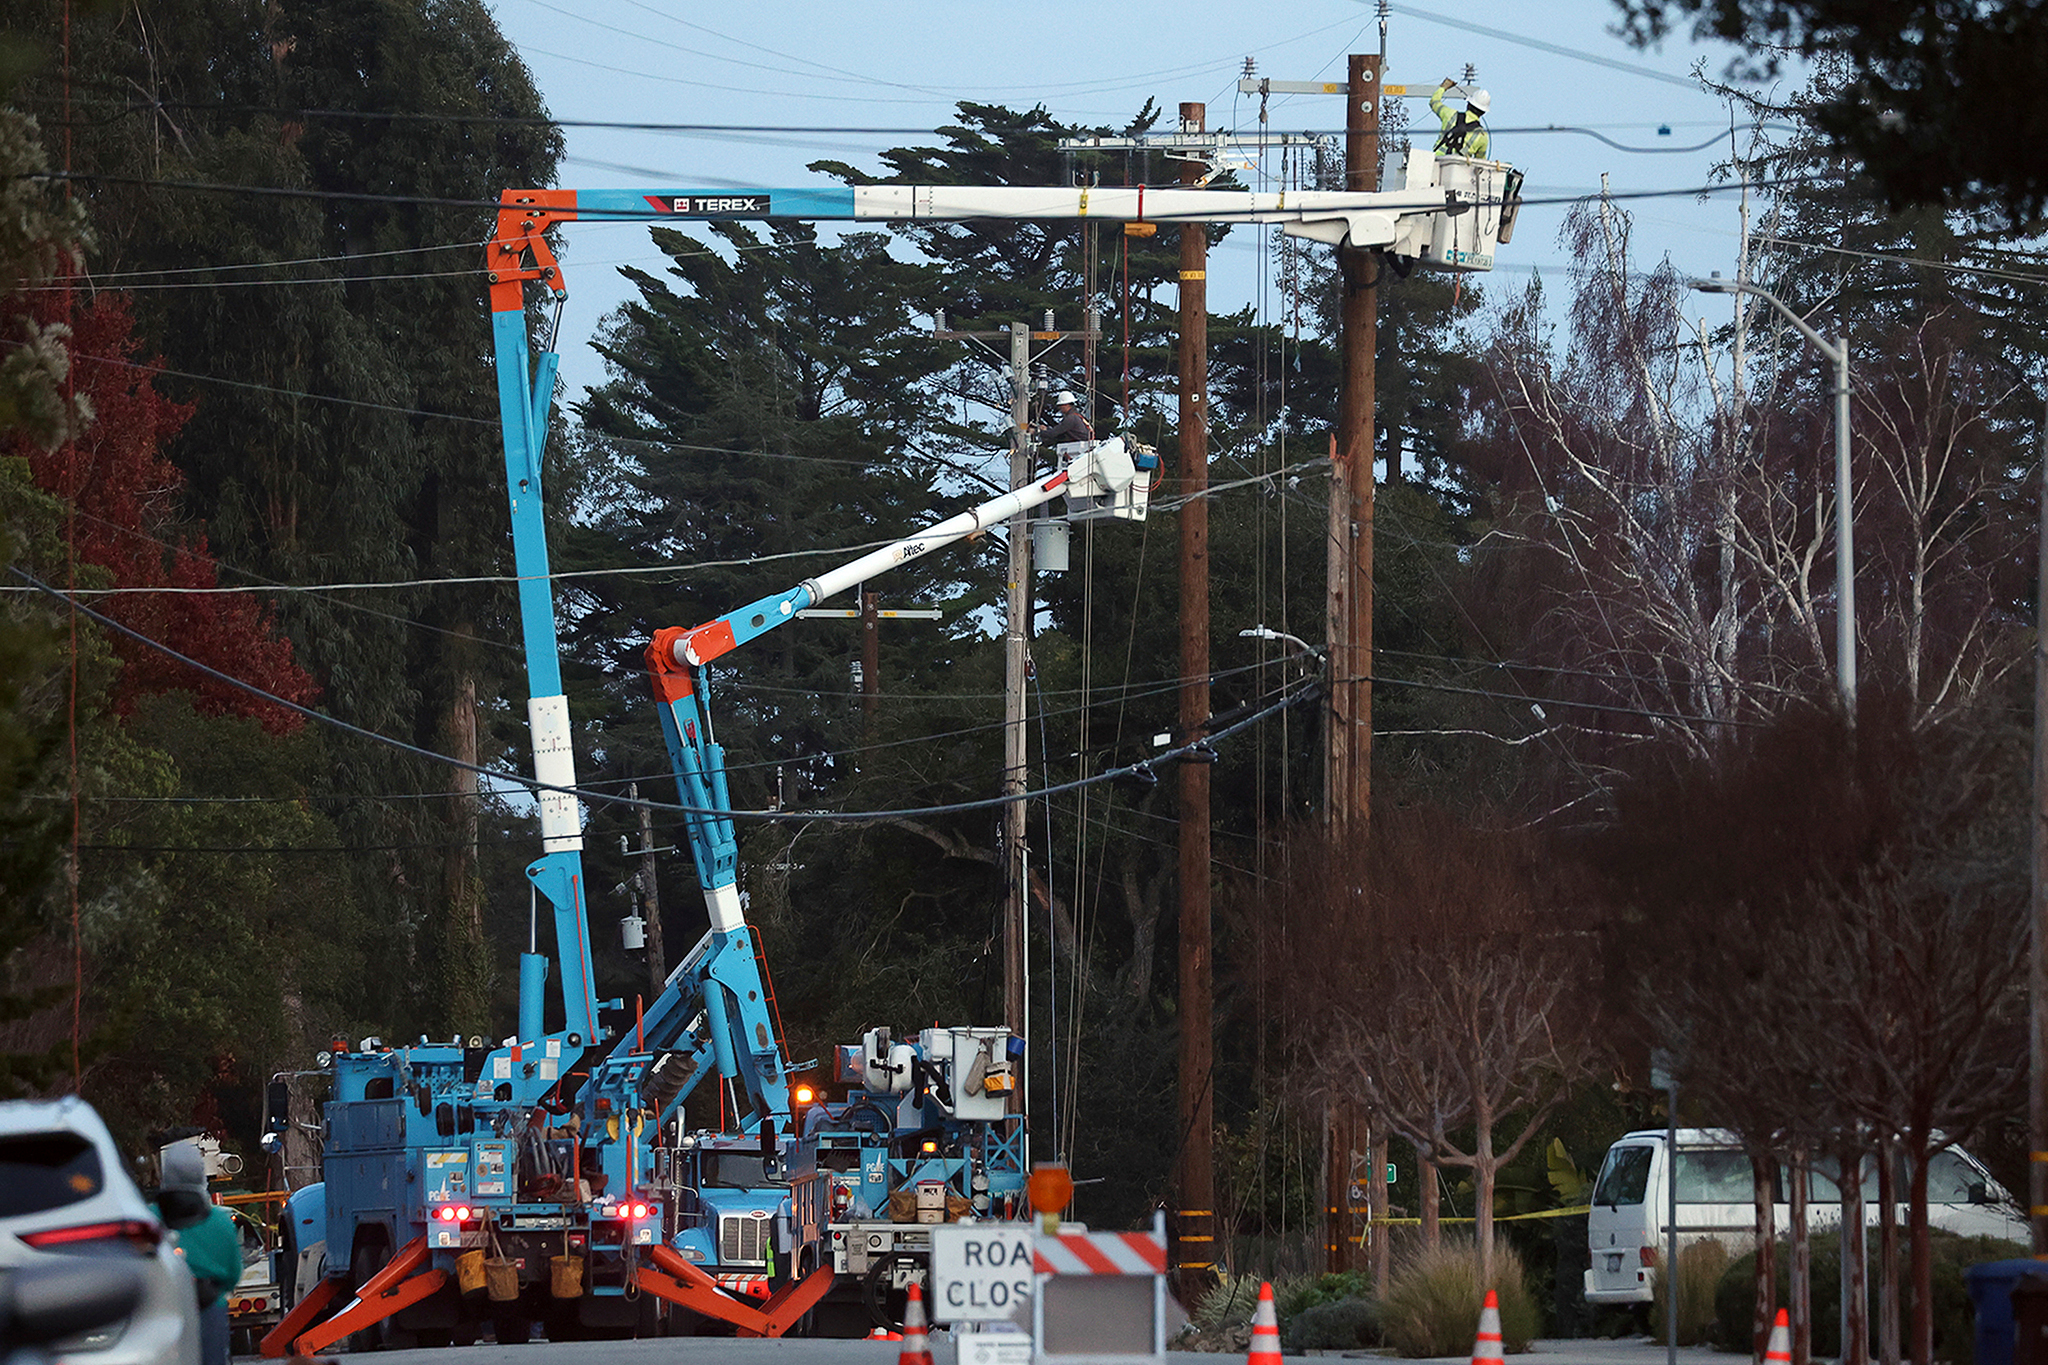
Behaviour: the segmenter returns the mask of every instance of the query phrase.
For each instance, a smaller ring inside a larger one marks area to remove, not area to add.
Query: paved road
[[[775,1340],[687,1337],[639,1341],[590,1343],[536,1343],[511,1348],[485,1343],[465,1348],[380,1352],[364,1360],[368,1365],[458,1365],[700,1365],[894,1365],[902,1348],[895,1342],[789,1339]],[[1509,1358],[1524,1365],[1666,1365],[1666,1348],[1644,1337],[1630,1340],[1537,1341],[1528,1354]],[[1734,1365],[1743,1357],[1715,1353],[1704,1348],[1680,1348],[1680,1365]],[[1223,1365],[1236,1357],[1172,1352],[1175,1365]],[[936,1365],[951,1365],[954,1353],[945,1332],[933,1334]],[[1348,1359],[1385,1359],[1366,1352],[1315,1352],[1318,1357]],[[1425,1365],[1470,1365],[1468,1354]]]
[[[1665,1365],[1668,1350],[1662,1343],[1639,1337],[1619,1340],[1540,1340],[1533,1343],[1529,1353],[1508,1358],[1526,1365]],[[1740,1355],[1717,1353],[1705,1347],[1680,1347],[1677,1354],[1680,1365],[1737,1365],[1748,1358]],[[1431,1362],[1425,1365],[1470,1365],[1470,1353]]]

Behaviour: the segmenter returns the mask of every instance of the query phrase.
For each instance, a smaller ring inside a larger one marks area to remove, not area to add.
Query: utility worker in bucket
[[[1078,408],[1075,396],[1070,390],[1060,390],[1054,398],[1055,416],[1047,423],[1039,428],[1036,434],[1040,444],[1048,448],[1067,443],[1092,441],[1096,438],[1091,426]]]
[[[1434,147],[1435,153],[1485,159],[1489,149],[1489,138],[1481,120],[1490,106],[1490,97],[1486,89],[1474,88],[1465,92],[1466,106],[1461,112],[1445,106],[1444,95],[1457,84],[1446,77],[1430,98],[1430,108],[1440,119],[1442,131]]]

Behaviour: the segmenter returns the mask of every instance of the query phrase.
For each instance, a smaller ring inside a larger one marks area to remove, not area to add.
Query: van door
[[[1589,1268],[1585,1274],[1585,1298],[1592,1303],[1647,1302],[1651,1297],[1651,1271],[1655,1261],[1657,1217],[1650,1195],[1662,1187],[1662,1139],[1620,1141],[1609,1149],[1595,1185],[1588,1221]]]

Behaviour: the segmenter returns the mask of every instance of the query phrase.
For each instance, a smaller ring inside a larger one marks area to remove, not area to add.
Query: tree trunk
[[[448,915],[446,932],[447,1024],[459,1035],[480,1034],[490,1029],[491,957],[482,932],[483,886],[475,857],[479,838],[479,779],[472,767],[451,768],[447,818],[450,833],[442,871]],[[445,720],[452,757],[469,766],[478,763],[477,692],[474,675],[464,675],[458,683]],[[470,632],[466,627],[457,630],[466,639]]]
[[[1423,1249],[1428,1252],[1436,1251],[1440,1242],[1438,1170],[1436,1162],[1418,1151],[1418,1177],[1420,1193],[1420,1220]]]
[[[1375,1296],[1384,1299],[1391,1268],[1391,1229],[1388,1223],[1390,1194],[1386,1181],[1386,1169],[1390,1154],[1388,1141],[1382,1128],[1373,1148],[1374,1180],[1369,1186],[1370,1201],[1369,1210],[1372,1221],[1372,1264]]]
[[[1840,1365],[1867,1365],[1869,1336],[1867,1318],[1868,1290],[1864,1206],[1862,1191],[1864,1152],[1844,1149],[1838,1174],[1841,1203],[1841,1237],[1842,1335]]]
[[[1879,1200],[1878,1228],[1879,1232],[1878,1356],[1880,1365],[1901,1365],[1898,1231],[1896,1213],[1899,1200],[1897,1186],[1897,1149],[1895,1139],[1887,1134],[1880,1139],[1878,1150]]]
[[[1811,1260],[1808,1230],[1809,1172],[1804,1153],[1796,1150],[1787,1166],[1788,1206],[1790,1225],[1789,1308],[1792,1365],[1811,1365]]]
[[[1775,1271],[1776,1255],[1774,1181],[1775,1160],[1769,1153],[1758,1153],[1753,1160],[1753,1192],[1756,1245],[1753,1332],[1753,1359],[1761,1365],[1766,1356],[1777,1309]]]
[[[1475,1196],[1474,1221],[1480,1291],[1495,1287],[1493,1228],[1493,1195],[1497,1175],[1491,1129],[1491,1111],[1482,1104],[1476,1107],[1477,1122],[1473,1166]]]
[[[1927,1204],[1927,1186],[1929,1158],[1924,1137],[1915,1140],[1908,1203],[1908,1225],[1912,1306],[1910,1358],[1919,1365],[1932,1365],[1931,1253]]]

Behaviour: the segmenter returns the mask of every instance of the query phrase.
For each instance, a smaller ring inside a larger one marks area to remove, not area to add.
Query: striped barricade
[[[1153,1230],[1141,1233],[1110,1233],[1075,1230],[1037,1236],[1034,1248],[1033,1334],[1036,1360],[1061,1365],[1085,1365],[1096,1360],[1107,1365],[1126,1365],[1135,1360],[1164,1361],[1166,1332],[1166,1242],[1163,1212],[1155,1214]]]

